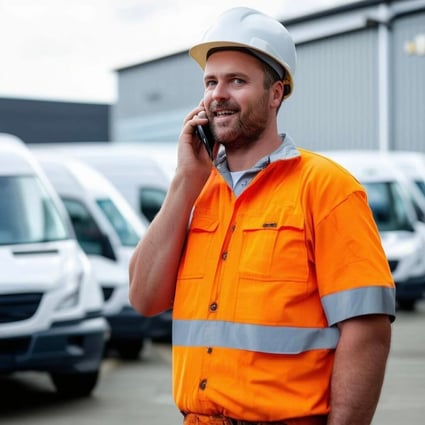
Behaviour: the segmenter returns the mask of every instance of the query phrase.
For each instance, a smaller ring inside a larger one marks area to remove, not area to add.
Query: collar
[[[254,166],[249,169],[242,172],[245,179],[241,179],[237,186],[234,186],[230,170],[229,170],[226,157],[226,153],[224,149],[220,151],[215,161],[215,165],[217,169],[229,186],[233,188],[236,194],[239,195],[260,170],[265,169],[269,164],[278,160],[290,160],[300,156],[300,153],[297,149],[292,139],[287,134],[281,134],[280,136],[282,141],[281,145],[276,150],[260,159]]]
[[[280,135],[282,141],[281,145],[274,151],[270,154],[265,156],[258,161],[253,167],[248,170],[244,170],[247,172],[257,172],[267,167],[269,164],[278,160],[287,160],[295,158],[301,155],[297,149],[292,139],[289,135],[285,134]],[[221,174],[230,173],[227,163],[226,154],[225,150],[221,150],[218,155],[215,161],[215,165]]]

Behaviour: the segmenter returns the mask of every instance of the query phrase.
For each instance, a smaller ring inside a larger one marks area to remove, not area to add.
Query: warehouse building
[[[100,141],[109,141],[110,104],[96,103],[70,102],[12,98],[0,98],[0,132],[13,134],[27,143],[73,142]]]
[[[346,5],[282,21],[292,35],[297,46],[298,59],[294,94],[284,103],[279,116],[279,129],[290,134],[299,146],[315,150],[355,148],[389,150],[399,149],[425,151],[425,42],[425,0],[382,1],[370,0],[353,2]],[[202,73],[197,64],[185,51],[118,69],[118,99],[111,109],[111,139],[121,141],[176,141],[184,117],[200,100],[203,92]]]

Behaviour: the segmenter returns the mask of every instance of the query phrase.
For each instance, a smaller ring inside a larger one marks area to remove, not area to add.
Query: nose
[[[227,99],[229,96],[229,92],[228,92],[226,84],[223,82],[217,82],[212,91],[211,96],[213,100],[218,100]]]

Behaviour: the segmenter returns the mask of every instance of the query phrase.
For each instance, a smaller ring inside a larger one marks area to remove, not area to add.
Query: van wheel
[[[61,396],[69,398],[76,398],[89,396],[91,394],[97,383],[99,375],[99,371],[93,371],[95,372],[77,373],[68,374],[64,373],[51,373],[50,377],[57,391]]]
[[[117,343],[116,349],[119,355],[122,359],[131,360],[136,360],[139,358],[141,350],[142,350],[144,345],[144,341],[140,341],[127,341],[123,342],[123,341],[118,344]]]

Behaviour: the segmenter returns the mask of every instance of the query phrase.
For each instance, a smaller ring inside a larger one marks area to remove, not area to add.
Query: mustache
[[[212,112],[219,110],[227,109],[237,111],[239,110],[239,105],[233,102],[227,101],[213,101],[210,105],[209,109],[211,113]]]

